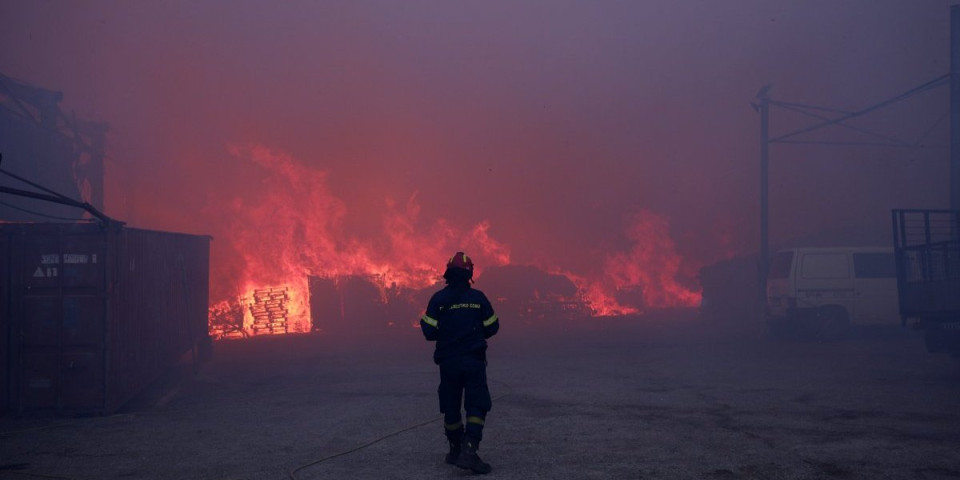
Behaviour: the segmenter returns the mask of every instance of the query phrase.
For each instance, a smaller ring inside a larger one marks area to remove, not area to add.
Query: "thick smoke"
[[[107,212],[136,226],[214,235],[214,296],[289,273],[290,264],[308,274],[350,270],[387,275],[432,276],[452,250],[470,249],[481,265],[534,265],[614,296],[636,289],[648,304],[695,303],[697,268],[720,259],[755,253],[758,247],[759,117],[748,105],[760,86],[773,83],[772,97],[854,111],[947,72],[949,1],[892,1],[808,2],[752,0],[735,2],[444,2],[440,1],[294,2],[2,2],[0,72],[44,87],[64,90],[66,109],[111,124],[111,158],[107,166]],[[771,151],[771,234],[774,245],[810,237],[885,243],[890,207],[945,207],[946,150],[774,145]],[[933,146],[945,144],[945,91],[937,91],[864,126]],[[808,121],[777,110],[770,126],[780,133]],[[250,245],[273,250],[284,266],[279,268]]]

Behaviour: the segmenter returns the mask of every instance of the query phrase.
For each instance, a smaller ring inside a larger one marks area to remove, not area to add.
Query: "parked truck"
[[[905,209],[892,211],[893,232],[897,273],[897,283],[901,320],[905,325],[909,322],[916,328],[924,330],[926,347],[930,353],[948,353],[960,357],[960,210],[933,210]]]

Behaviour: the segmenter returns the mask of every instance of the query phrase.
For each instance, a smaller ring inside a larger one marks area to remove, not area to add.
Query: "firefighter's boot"
[[[468,469],[475,473],[482,474],[489,474],[492,470],[491,466],[481,460],[477,453],[479,442],[471,437],[464,437],[461,447],[461,450],[456,462],[457,467],[464,469]]]
[[[446,463],[452,465],[456,465],[459,458],[461,454],[461,444],[449,440],[449,451],[446,455],[445,460]]]
[[[459,456],[461,452],[461,448],[463,435],[463,426],[458,423],[457,424],[445,425],[446,429],[446,437],[448,441],[449,451],[445,458],[445,463],[452,465],[456,465]]]

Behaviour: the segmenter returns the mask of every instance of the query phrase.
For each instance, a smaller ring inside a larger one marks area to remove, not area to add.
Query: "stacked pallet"
[[[253,319],[252,331],[254,335],[267,334],[283,334],[288,333],[287,310],[286,303],[289,298],[286,286],[254,290],[253,301],[249,306]]]

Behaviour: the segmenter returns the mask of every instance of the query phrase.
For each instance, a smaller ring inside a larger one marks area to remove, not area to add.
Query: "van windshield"
[[[793,259],[793,252],[787,251],[776,253],[771,260],[769,270],[768,278],[773,279],[784,279],[789,277],[790,272]]]

